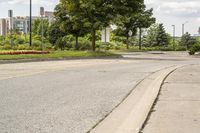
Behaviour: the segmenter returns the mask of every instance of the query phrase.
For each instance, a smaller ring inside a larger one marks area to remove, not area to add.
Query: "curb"
[[[167,68],[163,70],[161,70],[149,76],[141,82],[125,100],[110,114],[106,118],[90,131],[90,133],[139,133],[145,121],[148,116],[149,112],[151,109],[157,97],[160,90],[160,88],[163,82],[168,75],[181,66],[172,66],[174,67]]]
[[[36,59],[24,59],[8,60],[0,60],[0,64],[8,64],[19,63],[23,63],[36,62],[40,62],[55,61],[60,61],[75,60],[80,60],[95,59],[121,59],[124,57],[118,56],[106,56],[108,57],[104,56],[106,57],[74,57],[58,58],[54,58],[56,59],[52,58]]]

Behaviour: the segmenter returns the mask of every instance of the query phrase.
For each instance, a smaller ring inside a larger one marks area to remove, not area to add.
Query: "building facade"
[[[0,19],[0,35],[2,36],[6,36],[12,28],[13,31],[14,30],[15,30],[22,34],[28,34],[30,30],[30,18],[29,16],[25,17],[21,17],[20,16],[16,17],[11,18],[13,19],[7,18]],[[54,19],[54,17],[53,12],[45,11],[44,19],[48,19],[50,24],[51,23],[52,23]],[[41,17],[39,16],[33,16],[32,19],[33,23],[35,21],[33,20],[41,19]]]
[[[6,36],[7,32],[7,26],[6,19],[0,19],[0,35]]]

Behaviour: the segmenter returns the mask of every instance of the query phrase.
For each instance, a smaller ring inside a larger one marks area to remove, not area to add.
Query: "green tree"
[[[136,24],[139,29],[139,50],[141,50],[142,44],[142,29],[144,28],[148,28],[153,24],[154,24],[156,20],[153,16],[153,9],[147,10],[144,9],[142,12],[136,15]]]
[[[151,47],[157,45],[156,42],[157,44],[156,40],[157,34],[157,24],[153,24],[147,31],[147,36],[146,34],[143,38],[143,45],[149,47]]]
[[[191,37],[191,36],[188,32],[181,37],[180,45],[186,47],[186,49],[189,49],[197,42],[195,38]]]
[[[38,20],[34,20],[32,28],[34,30],[32,30],[34,34],[34,35],[38,35],[41,36],[42,34],[42,26],[43,28],[43,33],[44,37],[47,37],[48,36],[49,22],[47,19],[42,20],[40,19],[36,19]]]
[[[133,36],[134,35],[137,33],[136,17],[136,14],[141,13],[143,8],[145,7],[144,5],[144,1],[142,0],[123,0],[125,1],[114,0],[113,5],[114,8],[117,15],[114,20],[114,22],[117,26],[118,28],[113,32],[118,36],[125,37],[126,39],[125,44],[126,42],[127,49],[129,49],[129,32],[131,31]]]
[[[117,5],[117,0],[97,0],[99,1],[93,0],[61,0],[61,2],[63,5],[67,5],[64,7],[68,7],[68,13],[70,17],[82,18],[81,19],[84,24],[83,25],[83,26],[88,28],[90,32],[92,37],[92,48],[94,52],[96,48],[96,31],[100,30],[110,25],[112,20],[113,20],[114,16],[118,15],[117,14],[116,12],[117,10],[114,5]]]
[[[55,15],[57,19],[57,21],[59,21],[61,26],[60,27],[63,31],[69,34],[71,34],[76,37],[76,42],[75,49],[78,50],[79,48],[78,38],[84,35],[90,31],[87,29],[89,28],[84,25],[83,16],[80,15],[81,12],[80,3],[79,1],[75,1],[70,0],[66,1],[62,1],[56,8],[55,11]]]
[[[147,33],[148,34],[144,36],[144,45],[147,46],[166,46],[170,44],[170,38],[169,34],[167,34],[164,28],[163,24],[155,24],[153,25],[148,29]]]
[[[36,21],[35,19],[32,25],[32,30],[33,34],[37,35],[38,33],[38,28],[40,24],[40,19],[36,19]]]
[[[154,22],[155,24],[155,19],[156,18],[152,17],[153,13],[153,9],[147,10],[145,10],[145,5],[141,3],[143,2],[141,1],[139,8],[134,7],[134,6],[131,8],[129,8],[129,13],[126,13],[126,15],[120,16],[119,15],[119,19],[117,21],[118,28],[115,32],[117,35],[126,37],[127,50],[129,47],[129,40],[128,42],[129,36],[129,31],[132,31],[133,35],[136,35],[138,27],[139,29],[139,47],[141,51],[141,44],[142,28],[149,28]],[[132,9],[135,8],[136,8],[136,10]],[[131,11],[134,10],[134,12]]]
[[[159,46],[167,46],[169,43],[169,39],[168,34],[167,34],[163,25],[164,24],[159,24],[158,27],[156,39],[156,44]]]
[[[66,35],[65,32],[64,33],[61,29],[60,31],[60,26],[58,22],[54,22],[54,24],[53,22],[49,28],[48,33],[48,38],[50,43],[54,45],[55,45],[57,40],[60,38],[62,38]]]
[[[43,32],[43,35],[46,39],[48,35],[49,25],[49,21],[46,19],[42,20],[41,19],[37,30],[37,35],[38,35],[42,36],[42,32]],[[42,23],[42,21],[43,21],[43,22]],[[44,31],[42,31],[42,30],[43,30]]]

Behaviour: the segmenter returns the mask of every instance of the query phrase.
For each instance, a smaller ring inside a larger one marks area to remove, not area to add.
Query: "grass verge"
[[[112,53],[113,52],[99,52],[83,51],[55,51],[57,52],[53,52],[49,54],[33,54],[25,55],[27,54],[15,55],[0,55],[0,60],[12,60],[29,59],[58,59],[75,58],[87,58],[92,57],[90,58],[106,57],[120,57],[120,55]]]

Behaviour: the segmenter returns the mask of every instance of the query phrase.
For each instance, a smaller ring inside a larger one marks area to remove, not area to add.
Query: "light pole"
[[[175,29],[176,31],[176,26],[174,25],[172,25],[173,29],[173,47],[175,51],[175,40],[176,33]]]
[[[29,23],[30,21],[29,25],[30,39],[30,43],[29,41],[30,45],[31,48],[32,44],[32,0],[30,0],[30,18]]]
[[[185,24],[189,23],[188,22],[187,20],[186,22],[182,24],[182,37],[185,33]]]
[[[13,47],[12,33],[13,27],[13,10],[9,10],[8,13],[8,15],[10,19],[10,24],[9,22],[10,28],[9,26],[10,32],[10,39],[11,47]]]

